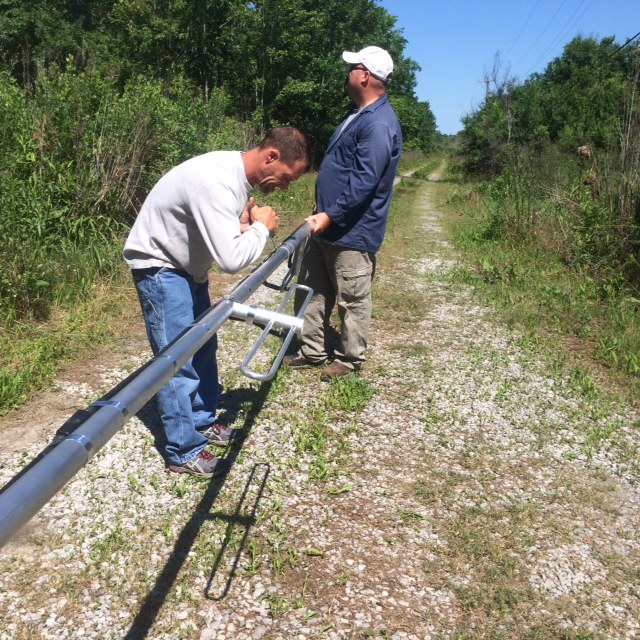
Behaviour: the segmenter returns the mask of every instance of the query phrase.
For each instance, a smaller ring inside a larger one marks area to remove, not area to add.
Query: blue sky
[[[435,116],[439,130],[447,135],[462,129],[460,118],[481,104],[485,91],[483,79],[493,68],[495,54],[499,51],[503,66],[509,65],[511,75],[522,81],[536,71],[543,71],[549,62],[562,54],[563,47],[578,34],[600,38],[614,36],[620,44],[640,32],[640,0],[377,0],[390,14],[397,17],[397,24],[407,41],[405,54],[423,67],[418,76],[417,94],[419,99],[428,101]]]

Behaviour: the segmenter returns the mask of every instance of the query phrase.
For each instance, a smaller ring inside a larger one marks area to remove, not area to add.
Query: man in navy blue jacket
[[[343,58],[349,65],[346,89],[354,104],[354,108],[336,130],[331,138],[317,178],[314,214],[306,219],[314,226],[314,233],[303,263],[299,281],[314,289],[314,295],[304,314],[304,326],[298,354],[285,358],[285,363],[294,368],[324,365],[331,354],[326,334],[332,310],[337,303],[341,324],[340,343],[333,353],[333,362],[323,368],[321,377],[326,380],[359,370],[364,362],[371,316],[371,287],[375,269],[375,259],[384,237],[395,175],[402,148],[402,136],[400,126],[386,95],[386,89],[393,73],[393,61],[386,50],[371,45],[358,52],[343,52]]]

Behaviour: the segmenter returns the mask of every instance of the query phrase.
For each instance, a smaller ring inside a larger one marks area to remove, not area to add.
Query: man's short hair
[[[280,153],[280,160],[289,166],[293,166],[297,161],[303,160],[305,163],[305,170],[309,169],[311,158],[311,151],[306,137],[301,131],[294,127],[276,127],[269,131],[257,147],[263,149],[270,147],[276,148]]]

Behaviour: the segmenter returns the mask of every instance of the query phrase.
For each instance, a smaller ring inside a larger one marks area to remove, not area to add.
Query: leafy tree
[[[141,76],[163,80],[169,88],[181,75],[195,83],[205,101],[219,88],[227,92],[229,109],[242,121],[249,123],[256,137],[275,124],[296,124],[306,131],[319,158],[336,123],[342,118],[349,102],[343,90],[346,67],[341,60],[341,52],[375,44],[388,49],[397,63],[390,93],[397,96],[407,143],[411,148],[428,148],[436,126],[430,119],[428,105],[419,105],[415,95],[417,63],[404,55],[406,42],[393,17],[374,0],[256,0],[250,3],[243,0],[50,0],[31,0],[27,3],[16,0],[0,0],[0,62],[26,87],[34,88],[38,73],[72,65],[77,70],[100,69],[108,77],[118,78],[121,91],[130,80]]]
[[[619,54],[612,38],[606,38],[599,42],[592,38],[577,37],[566,45],[562,55],[550,63],[544,73],[532,75],[520,86],[506,76],[501,82],[496,80],[495,70],[489,81],[492,89],[481,107],[464,119],[463,137],[466,151],[476,169],[499,171],[502,165],[501,152],[510,142],[538,146],[548,141],[561,144],[565,149],[574,150],[581,145],[588,144],[604,150],[621,135],[621,111],[624,100],[626,78],[630,68],[629,61]]]
[[[259,49],[264,52],[257,57],[258,74],[256,80],[257,110],[265,127],[285,123],[298,124],[308,133],[318,157],[323,151],[327,141],[335,126],[343,117],[348,105],[344,90],[346,67],[342,62],[341,55],[344,50],[357,50],[365,46],[374,44],[388,49],[396,62],[394,77],[390,90],[392,94],[403,96],[415,103],[414,115],[421,111],[414,93],[416,83],[415,74],[419,67],[414,61],[403,56],[406,41],[396,26],[396,19],[371,0],[354,0],[348,3],[338,0],[266,0],[252,4],[262,26],[262,36],[264,40]],[[427,128],[407,126],[409,143],[414,132],[423,131],[425,138],[415,142],[413,149],[429,146],[425,139],[435,134],[435,123],[426,118],[420,123]]]
[[[64,0],[32,0],[25,2],[18,0],[0,0],[0,56],[4,69],[10,71],[25,86],[32,86],[37,74],[37,67],[39,63],[47,66],[53,63],[63,64],[68,54],[75,54],[81,41],[81,30],[68,10]]]
[[[395,96],[390,96],[390,101],[400,121],[406,148],[428,152],[434,150],[436,146],[436,134],[435,119],[428,102],[419,102],[405,95]]]
[[[607,268],[616,274],[617,282],[637,283],[640,271],[640,109],[638,103],[640,71],[640,48],[636,45],[620,46],[611,38],[597,39],[578,37],[567,44],[561,56],[551,61],[543,73],[534,74],[521,85],[509,82],[500,87],[495,85],[480,108],[465,118],[462,136],[468,169],[496,176],[488,192],[500,196],[499,211],[501,227],[506,233],[525,231],[546,238],[555,224],[558,228],[554,242],[563,248],[563,257],[571,263],[593,271]],[[535,228],[539,211],[554,212],[544,229]]]

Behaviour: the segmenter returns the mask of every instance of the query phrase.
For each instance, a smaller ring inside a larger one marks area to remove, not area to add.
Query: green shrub
[[[31,390],[39,387],[52,377],[56,364],[72,350],[73,343],[83,344],[85,331],[48,340],[33,323],[48,319],[58,304],[68,306],[56,318],[71,316],[95,295],[97,284],[123,270],[121,251],[124,238],[144,196],[162,173],[190,156],[217,148],[242,148],[243,138],[240,126],[228,117],[226,99],[222,91],[212,92],[207,104],[198,98],[190,84],[178,78],[170,85],[140,77],[119,90],[116,80],[97,72],[59,71],[39,74],[34,90],[21,89],[7,75],[0,75],[0,225],[3,233],[3,250],[0,254],[0,337],[0,411],[21,402]]]
[[[225,96],[216,91],[206,104],[197,98],[188,83],[179,79],[171,86],[141,78],[129,82],[120,93],[114,80],[95,72],[66,71],[40,75],[33,93],[19,88],[6,76],[0,77],[0,147],[1,155],[0,194],[3,204],[0,216],[6,250],[0,258],[0,313],[5,327],[17,318],[46,317],[52,303],[83,295],[94,280],[120,266],[119,250],[113,250],[121,241],[145,194],[161,174],[184,159],[213,148],[241,145],[239,125],[226,116]]]

